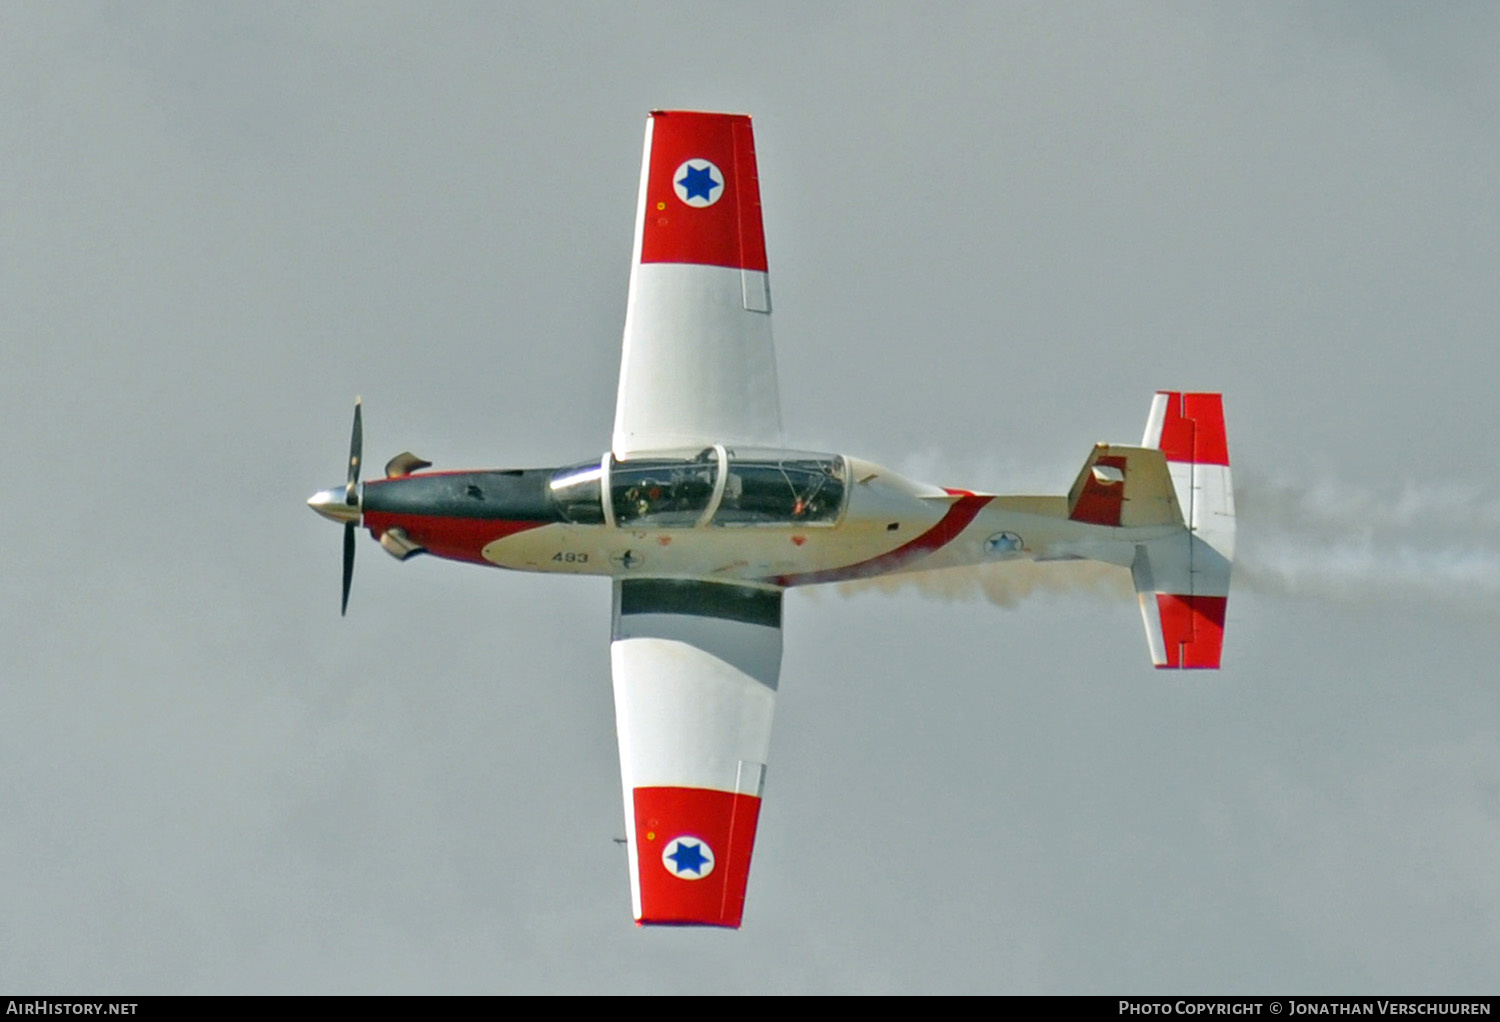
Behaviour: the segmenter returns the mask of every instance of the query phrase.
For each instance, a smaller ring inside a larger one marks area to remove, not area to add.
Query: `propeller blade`
[[[351,588],[355,549],[355,524],[351,522],[345,525],[344,531],[341,616],[345,616]]]
[[[361,399],[357,398],[352,431],[346,491],[346,503],[351,506],[356,505],[356,489],[359,479],[362,454],[362,434]]]

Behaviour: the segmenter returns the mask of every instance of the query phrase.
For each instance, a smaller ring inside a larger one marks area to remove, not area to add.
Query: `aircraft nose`
[[[306,501],[308,506],[327,519],[341,523],[357,523],[361,516],[361,509],[358,503],[350,504],[346,502],[346,488],[340,487],[319,491]]]

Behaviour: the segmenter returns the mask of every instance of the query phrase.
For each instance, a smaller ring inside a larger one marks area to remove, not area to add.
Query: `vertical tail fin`
[[[1213,393],[1158,392],[1152,404],[1142,445],[1163,451],[1186,529],[1178,535],[1137,545],[1132,571],[1154,664],[1159,668],[1218,668],[1220,663],[1235,532],[1235,514],[1222,397]]]

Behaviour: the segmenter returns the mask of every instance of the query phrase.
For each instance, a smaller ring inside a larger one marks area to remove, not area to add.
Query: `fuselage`
[[[420,473],[366,482],[360,496],[361,523],[396,557],[422,552],[445,558],[524,571],[620,577],[684,577],[784,587],[1019,558],[1087,558],[1129,564],[1130,540],[1148,539],[1143,530],[1110,529],[1069,520],[1065,497],[1001,497],[916,483],[873,463],[846,456],[787,451],[741,451],[719,445],[691,454],[619,461],[610,457],[562,468]]]

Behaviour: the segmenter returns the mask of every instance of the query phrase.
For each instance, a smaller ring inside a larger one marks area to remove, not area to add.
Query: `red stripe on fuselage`
[[[685,263],[767,271],[767,262],[751,122],[749,116],[675,111],[653,112],[640,259],[641,263]],[[723,176],[722,191],[710,206],[693,207],[680,200],[674,178],[679,168],[689,160],[710,160]]]
[[[525,531],[554,523],[543,521],[518,521],[499,519],[474,519],[458,517],[377,512],[365,512],[362,523],[377,539],[386,531],[395,527],[403,529],[411,541],[424,548],[427,553],[444,558],[482,564],[492,564],[482,556],[483,547],[495,541]]]
[[[944,547],[962,533],[993,497],[977,495],[964,491],[949,490],[957,497],[942,519],[930,529],[913,540],[893,550],[865,561],[839,568],[797,575],[779,576],[768,580],[776,585],[789,586],[840,581],[875,576],[895,569]]]

